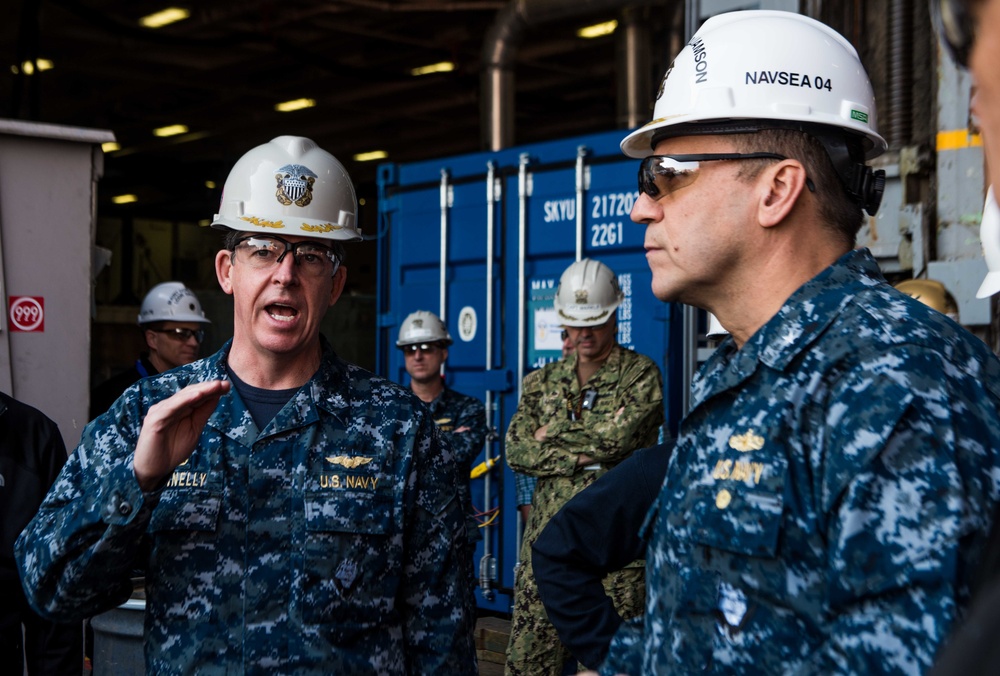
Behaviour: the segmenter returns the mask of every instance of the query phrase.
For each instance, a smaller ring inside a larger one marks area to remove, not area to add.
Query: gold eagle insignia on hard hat
[[[587,303],[588,299],[588,291],[585,289],[580,289],[575,291],[575,295],[576,303],[583,304]]]
[[[734,449],[740,452],[747,452],[755,450],[760,450],[763,446],[765,441],[764,438],[754,433],[752,428],[745,433],[731,436],[729,440],[729,446]]]
[[[370,463],[373,458],[369,457],[360,457],[338,456],[328,457],[324,458],[331,464],[344,466],[346,468],[351,469]]]
[[[277,183],[276,198],[282,205],[287,206],[294,204],[300,207],[305,207],[311,202],[313,187],[318,175],[303,165],[289,164],[278,169],[275,175]]]

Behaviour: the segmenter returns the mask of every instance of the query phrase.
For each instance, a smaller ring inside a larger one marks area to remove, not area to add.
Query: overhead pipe
[[[486,35],[482,52],[482,80],[481,127],[483,131],[483,147],[494,151],[514,145],[514,66],[517,50],[528,28],[550,21],[611,9],[618,9],[630,4],[629,0],[511,0],[507,6],[498,11],[496,19]],[[646,77],[644,73],[630,72],[625,74],[626,80]],[[626,61],[630,63],[638,62],[639,58]]]
[[[623,11],[619,25],[620,35],[617,45],[617,71],[620,75],[618,88],[617,123],[620,128],[633,128],[649,121],[652,88],[650,78],[643,76],[650,71],[651,39],[643,8],[627,7]]]

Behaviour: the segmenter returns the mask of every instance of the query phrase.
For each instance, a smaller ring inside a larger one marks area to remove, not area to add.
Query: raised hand
[[[143,422],[135,451],[133,467],[137,480],[144,491],[152,490],[179,465],[190,457],[208,419],[216,407],[221,396],[228,392],[231,386],[230,382],[217,380],[189,385],[168,398],[151,406]]]

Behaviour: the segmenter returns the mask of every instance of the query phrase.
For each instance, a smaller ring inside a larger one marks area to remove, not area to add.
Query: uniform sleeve
[[[645,557],[645,543],[639,534],[643,520],[656,498],[665,473],[672,446],[662,445],[637,451],[572,499],[552,517],[532,546],[532,564],[539,595],[549,618],[563,643],[580,663],[595,669],[604,659],[613,636],[622,622],[601,582],[608,573],[621,569],[633,561]]]
[[[80,444],[69,458],[38,511],[16,542],[15,555],[24,590],[33,609],[44,618],[61,622],[77,621],[114,607],[128,599],[132,590],[130,577],[139,544],[157,500],[157,494],[143,494],[132,471],[132,453],[120,450],[134,448],[135,438],[126,425],[110,424],[117,415],[127,419],[135,414],[116,404],[112,410],[86,427]]]
[[[576,454],[562,453],[557,457],[550,454],[545,458],[543,444],[534,439],[534,433],[547,422],[551,422],[550,417],[544,413],[543,398],[546,381],[546,368],[528,374],[523,380],[521,397],[516,410],[508,425],[505,442],[505,448],[508,464],[514,472],[536,477],[545,474],[555,474],[572,475],[576,466]],[[544,461],[549,467],[556,466],[558,471],[541,472],[537,469]],[[561,416],[566,414],[560,411]]]
[[[450,434],[449,441],[457,462],[463,467],[468,468],[482,449],[487,435],[487,428],[484,404],[472,397],[468,397],[454,424],[454,431]]]
[[[413,497],[407,502],[409,513],[404,524],[405,556],[400,603],[403,620],[407,673],[476,675],[476,662],[474,639],[474,603],[467,572],[472,566],[466,546],[465,519],[457,493],[456,465],[451,451],[441,443],[438,431],[426,415],[416,417],[418,426],[413,441],[412,461],[406,490]]]
[[[529,411],[534,410],[531,399],[526,399],[527,389],[522,395],[522,401],[515,418],[525,409],[524,419],[516,426],[512,418],[513,435],[508,430],[508,461],[513,469],[537,476],[559,475],[570,476],[577,470],[577,455],[584,453],[599,463],[616,464],[637,449],[654,444],[664,419],[662,400],[662,381],[659,370],[651,360],[640,358],[624,367],[615,387],[607,393],[597,395],[614,397],[611,402],[603,401],[599,404],[604,414],[586,410],[579,420],[571,420],[569,415],[556,415],[549,421],[532,420]],[[533,432],[544,423],[549,423],[546,439],[540,442],[533,439]],[[511,447],[512,438],[516,443]]]
[[[607,656],[598,670],[599,676],[616,676],[620,674],[625,674],[631,676],[642,674],[643,652],[645,644],[644,635],[644,617],[636,617],[622,623],[613,638]]]
[[[963,561],[963,550],[986,532],[995,493],[990,476],[996,472],[995,448],[984,447],[982,440],[997,438],[997,401],[977,386],[967,388],[923,382],[922,374],[942,372],[942,366],[916,362],[880,375],[852,374],[840,385],[828,410],[825,428],[827,454],[820,497],[827,515],[828,577],[831,581],[827,638],[800,672],[806,673],[920,673],[926,670],[967,597],[968,561]]]

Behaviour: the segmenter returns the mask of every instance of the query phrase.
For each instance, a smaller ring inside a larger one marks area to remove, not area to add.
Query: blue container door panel
[[[643,251],[644,226],[634,223],[629,216],[639,193],[636,188],[636,164],[632,161],[594,164],[589,166],[591,188],[587,192],[584,206],[586,223],[584,244],[586,255],[600,259],[603,251],[627,249],[631,251]]]
[[[528,202],[527,250],[530,257],[550,255],[563,256],[568,252],[571,256],[575,255],[577,222],[577,205],[575,171],[573,167],[547,170],[542,166],[532,165],[530,169],[532,189]],[[512,214],[516,220],[507,224],[516,226],[517,211]],[[516,182],[512,187],[517,188]]]

